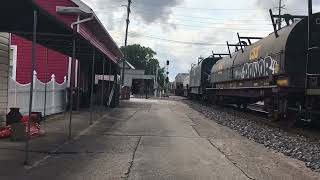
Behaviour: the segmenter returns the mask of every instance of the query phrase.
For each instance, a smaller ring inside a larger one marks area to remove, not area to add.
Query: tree
[[[146,69],[146,67],[148,63],[151,59],[153,59],[156,54],[156,52],[151,49],[152,48],[142,46],[138,44],[133,44],[135,45],[129,45],[125,47],[123,46],[121,47],[121,51],[125,54],[127,61],[133,65],[136,69]]]
[[[153,58],[154,59],[150,59],[146,64],[145,73],[147,75],[154,75],[156,74],[156,70],[157,68],[159,69],[160,67],[159,62],[158,60]]]
[[[165,78],[165,70],[164,68],[160,68],[160,64],[158,59],[155,58],[156,52],[150,48],[148,47],[141,46],[140,44],[132,44],[134,45],[129,45],[125,47],[123,46],[122,45],[121,50],[126,57],[128,57],[125,59],[137,69],[144,69],[146,75],[156,75],[156,71],[158,68],[158,81],[161,88],[163,88],[165,83],[164,84]]]

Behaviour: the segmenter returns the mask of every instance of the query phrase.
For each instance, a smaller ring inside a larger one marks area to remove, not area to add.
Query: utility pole
[[[130,20],[131,6],[132,0],[128,0],[127,11],[126,27],[125,38],[125,48],[127,45],[128,33],[129,23],[130,25]],[[127,59],[127,52],[124,52],[124,56],[125,56],[123,61],[122,72],[122,86],[124,86],[124,81],[125,67],[125,63]]]
[[[282,0],[279,0],[279,13],[278,24],[278,28],[280,31],[282,24],[281,12],[282,8]]]

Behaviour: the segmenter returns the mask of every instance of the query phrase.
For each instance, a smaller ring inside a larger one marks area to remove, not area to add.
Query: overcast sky
[[[132,6],[131,21],[129,29],[129,33],[128,44],[139,44],[150,47],[157,52],[157,57],[160,61],[160,65],[164,66],[166,60],[170,60],[170,80],[172,80],[178,72],[188,72],[192,63],[196,63],[199,56],[207,57],[212,54],[212,50],[216,53],[227,53],[226,41],[236,43],[236,33],[246,36],[266,36],[272,32],[271,22],[268,9],[272,8],[275,14],[278,10],[279,0],[179,0],[132,0]],[[95,11],[97,15],[119,46],[124,45],[126,11],[126,7],[122,6],[127,4],[127,0],[82,0],[86,3]],[[289,13],[299,15],[307,15],[307,0],[282,0],[285,6],[284,13]],[[314,0],[314,12],[320,12],[320,0]]]

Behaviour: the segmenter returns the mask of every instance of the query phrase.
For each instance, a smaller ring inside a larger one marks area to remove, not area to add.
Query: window
[[[16,72],[17,56],[17,46],[15,45],[11,45],[10,50],[9,59],[10,57],[9,76],[14,80],[16,80]]]

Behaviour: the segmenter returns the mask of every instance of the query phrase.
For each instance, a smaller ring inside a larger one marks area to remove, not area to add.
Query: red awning
[[[86,29],[87,34],[91,34],[91,36],[87,36],[80,32],[76,32],[72,31],[71,26],[67,23],[72,23],[71,15],[64,15],[65,19],[60,15],[55,14],[52,9],[56,9],[56,4],[49,2],[51,1],[56,3],[61,1],[51,0],[6,0],[0,7],[0,16],[5,17],[0,24],[0,31],[5,32],[10,32],[31,40],[32,39],[33,23],[33,11],[37,10],[38,14],[37,37],[37,43],[72,57],[72,41],[74,36],[77,36],[76,51],[76,58],[81,61],[85,60],[86,61],[92,59],[92,53],[95,49],[97,59],[106,59],[111,60],[116,64],[123,56],[120,50],[97,18],[95,17],[93,21],[82,24],[78,29]],[[79,18],[85,18],[83,15]],[[64,1],[71,1],[69,0],[61,0]],[[41,4],[45,2],[48,4]]]

